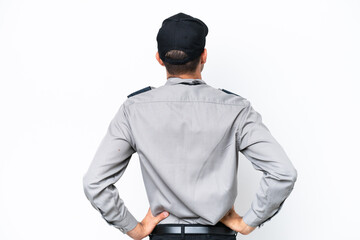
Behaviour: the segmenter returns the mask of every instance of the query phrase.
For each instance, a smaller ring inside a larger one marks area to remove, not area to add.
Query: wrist
[[[243,218],[240,219],[239,228],[240,230],[239,231],[241,234],[246,235],[252,232],[256,227],[253,227],[248,225],[244,222]]]
[[[143,227],[141,223],[139,221],[135,228],[127,232],[127,235],[131,237],[131,238],[135,240],[142,239],[143,229]]]

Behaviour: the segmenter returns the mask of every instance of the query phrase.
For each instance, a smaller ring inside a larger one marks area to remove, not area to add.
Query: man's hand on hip
[[[129,236],[135,240],[140,240],[148,236],[153,230],[158,223],[165,218],[170,214],[166,211],[165,211],[156,216],[153,216],[150,207],[144,219],[140,222],[138,224],[135,228],[130,231],[127,232],[128,237]],[[167,215],[164,214],[166,213]]]
[[[244,235],[250,234],[256,227],[252,227],[248,225],[244,222],[242,217],[237,214],[234,209],[234,206],[232,206],[232,207],[229,211],[220,221],[233,230],[237,232],[239,232]]]

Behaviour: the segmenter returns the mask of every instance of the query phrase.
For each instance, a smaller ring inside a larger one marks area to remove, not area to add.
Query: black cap
[[[206,40],[205,38],[208,33],[208,29],[205,23],[198,19],[186,14],[180,12],[164,20],[156,38],[158,45],[158,50],[160,58],[165,62],[178,65],[183,64],[192,60],[201,55],[204,49]],[[182,50],[189,56],[184,59],[170,59],[164,56],[170,50]]]

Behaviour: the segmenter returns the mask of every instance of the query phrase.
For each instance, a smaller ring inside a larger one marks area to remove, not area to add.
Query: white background
[[[293,191],[276,217],[249,235],[238,234],[238,239],[316,240],[321,239],[359,239],[360,190],[359,183],[359,128],[360,6],[359,1],[326,1],[314,0],[292,1],[87,1],[74,0],[49,1],[20,1],[0,0],[0,122],[0,239],[131,239],[115,228],[108,225],[85,197],[82,187],[82,178],[113,116],[128,94],[146,86],[158,87],[166,82],[165,69],[154,59],[157,50],[156,35],[164,19],[181,11],[203,20],[209,28],[206,45],[209,57],[201,77],[206,83],[217,88],[225,88],[250,100],[274,136],[284,148],[298,171],[298,179]],[[139,166],[138,155],[134,154],[126,172],[116,185],[127,207],[140,222],[149,208]],[[239,166],[239,192],[235,209],[242,216],[249,207],[259,184],[261,173],[253,169],[249,161],[242,157]]]

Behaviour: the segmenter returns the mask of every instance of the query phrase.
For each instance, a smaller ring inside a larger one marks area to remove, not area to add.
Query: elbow
[[[82,180],[83,186],[83,190],[88,200],[93,203],[98,198],[101,193],[106,187],[103,181],[99,180],[99,176],[92,174],[89,172],[88,172],[83,176]]]
[[[296,181],[297,181],[298,174],[296,169],[293,167],[292,167],[288,169],[286,173],[286,179],[289,183],[290,184],[290,188],[293,189]]]
[[[289,172],[289,175],[291,182],[295,183],[297,180],[298,175],[297,170],[297,168],[296,170],[293,166]]]
[[[92,194],[93,196],[94,186],[93,188],[94,184],[93,181],[91,179],[88,174],[85,174],[82,179],[83,189],[83,190],[85,194],[88,199],[89,200],[91,201],[93,199]]]
[[[291,185],[294,185],[297,180],[298,174],[296,169],[291,165],[290,165],[286,167],[283,167],[281,171],[277,172],[276,177],[277,175],[277,179],[281,181],[285,181],[291,183]]]
[[[89,182],[87,175],[85,174],[82,179],[83,189],[84,192],[86,196],[88,195],[90,183]]]

